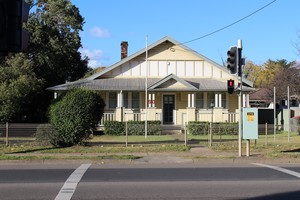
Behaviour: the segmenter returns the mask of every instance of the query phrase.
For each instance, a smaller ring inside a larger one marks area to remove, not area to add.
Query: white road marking
[[[66,181],[58,194],[55,199],[56,200],[70,200],[72,197],[76,189],[76,188],[82,177],[90,166],[92,165],[90,164],[83,164],[77,168],[69,177]]]
[[[257,163],[251,163],[258,166],[260,166],[270,168],[284,173],[294,176],[298,178],[300,178],[300,173],[294,171],[279,167],[270,165],[263,164]]]

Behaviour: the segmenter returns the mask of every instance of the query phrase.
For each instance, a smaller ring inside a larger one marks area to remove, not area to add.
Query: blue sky
[[[224,1],[218,0],[153,0],[149,1],[143,0],[71,0],[73,4],[79,8],[81,14],[85,20],[84,29],[81,33],[82,45],[81,53],[90,57],[90,67],[103,66],[110,66],[120,60],[120,45],[121,41],[128,41],[129,45],[128,49],[130,55],[145,47],[146,43],[146,35],[148,35],[148,44],[153,43],[165,36],[169,36],[180,42],[186,42],[203,36],[226,26],[246,16],[274,0],[228,0]],[[204,38],[185,44],[187,46],[220,64],[227,59],[227,51],[231,46],[236,45],[238,39],[242,39],[243,45],[243,54],[247,60],[250,60],[257,64],[262,64],[269,59],[275,60],[280,59],[285,59],[289,61],[300,60],[300,57],[295,45],[300,43],[300,22],[299,18],[300,0],[277,0],[266,8],[230,27]]]

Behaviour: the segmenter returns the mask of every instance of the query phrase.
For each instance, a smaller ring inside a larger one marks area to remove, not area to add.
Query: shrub
[[[238,132],[238,123],[232,123],[220,122],[216,122],[212,124],[212,131],[214,135],[236,135]],[[207,135],[210,128],[210,122],[203,122],[191,121],[193,122],[189,122],[187,128],[188,128],[188,132],[193,135]]]
[[[104,134],[109,135],[117,135],[115,136],[121,135],[125,135],[125,123],[117,121],[105,121],[104,124]]]
[[[187,128],[189,133],[193,135],[206,135],[208,134],[209,126],[209,122],[201,122],[195,121],[191,121],[189,122],[188,123]]]
[[[101,119],[105,105],[103,100],[100,95],[93,91],[86,89],[80,88],[69,90],[58,102],[57,102],[50,106],[49,112],[49,116],[50,122],[54,129],[54,130],[49,139],[52,145],[62,147],[71,146],[79,143],[90,134],[92,130]]]
[[[104,124],[104,133],[108,135],[124,135],[126,134],[125,130],[126,122],[112,121],[105,121]],[[145,133],[145,121],[128,121],[127,123],[128,135],[144,135]],[[161,122],[159,121],[147,121],[148,125],[147,130],[147,134],[150,135],[159,135],[161,132]]]
[[[145,133],[145,121],[128,121],[128,135],[144,135]],[[159,121],[147,121],[148,126],[147,127],[147,135],[160,135],[161,131],[161,122]]]

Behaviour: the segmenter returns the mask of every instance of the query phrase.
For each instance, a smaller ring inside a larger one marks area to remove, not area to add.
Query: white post
[[[152,95],[150,94],[148,94],[148,107],[152,107],[152,97],[151,99]]]
[[[243,116],[241,115],[243,115],[242,110],[243,99],[242,92],[242,77],[240,77],[240,85],[239,100],[240,100],[239,105],[239,137],[238,142],[239,150],[238,154],[240,158],[242,155],[242,120]]]
[[[123,107],[123,98],[122,89],[117,95],[117,107]]]
[[[120,107],[120,93],[117,93],[117,107]]]
[[[215,107],[219,107],[218,102],[218,95],[219,94],[215,93],[215,104],[214,102]]]
[[[152,96],[152,107],[155,107],[155,93],[153,93]]]
[[[191,94],[188,94],[188,108],[192,107],[191,106],[190,102],[191,100],[191,96],[190,98]]]
[[[242,107],[246,107],[246,96],[247,95],[243,94],[243,102]]]
[[[250,139],[247,139],[246,142],[246,156],[249,157],[250,155]]]
[[[194,98],[195,94],[194,93],[190,94],[192,95],[191,106],[192,107],[196,107],[194,106],[195,100],[195,96]]]

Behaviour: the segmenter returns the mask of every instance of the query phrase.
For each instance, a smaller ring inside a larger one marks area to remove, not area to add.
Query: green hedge
[[[109,135],[117,135],[115,136],[121,135],[125,135],[125,124],[124,122],[114,121],[105,121],[104,124],[104,134]]]
[[[190,121],[187,126],[188,132],[189,133],[193,135],[207,135],[209,130],[209,122]]]
[[[212,131],[214,135],[234,135],[238,134],[238,123],[227,123],[219,122],[217,123],[213,123],[212,127]],[[205,122],[191,121],[193,122],[189,122],[187,128],[189,133],[193,135],[207,135],[209,131],[210,127],[210,122]]]
[[[128,121],[128,135],[144,135],[145,133],[145,121]],[[161,122],[159,121],[147,121],[148,126],[147,127],[147,134],[150,135],[160,135],[161,133]]]
[[[213,123],[213,134],[216,135],[237,135],[238,133],[238,123],[224,123],[218,122],[220,123]]]
[[[108,135],[125,135],[126,132],[125,131],[126,122],[111,121],[107,121],[105,122],[104,123],[104,133]],[[128,121],[127,124],[128,131],[128,135],[144,135],[145,133],[145,121]],[[159,121],[147,121],[148,127],[147,135],[160,135],[161,133],[161,122]]]

